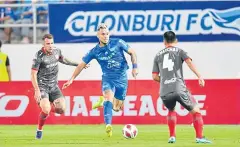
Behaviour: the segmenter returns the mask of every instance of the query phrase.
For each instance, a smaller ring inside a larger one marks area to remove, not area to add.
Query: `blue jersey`
[[[103,76],[103,78],[113,78],[126,77],[126,72],[129,67],[128,66],[126,59],[124,55],[124,52],[128,52],[129,46],[126,42],[120,39],[110,39],[107,45],[103,47],[100,47],[98,43],[93,49],[92,49],[83,57],[83,61],[87,64],[93,59],[96,59],[100,65],[102,70]]]
[[[4,17],[9,16],[11,19],[16,20],[18,19],[14,12],[12,8],[8,7],[4,8],[0,8],[1,13],[1,17]]]

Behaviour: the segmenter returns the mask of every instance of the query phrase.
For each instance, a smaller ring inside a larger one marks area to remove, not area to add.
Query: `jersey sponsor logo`
[[[178,78],[171,78],[173,79],[165,80],[164,83],[165,84],[175,83],[177,79]]]
[[[109,60],[116,54],[114,52],[110,53],[109,52],[105,52],[103,53],[99,53],[97,56],[99,60]]]
[[[108,69],[115,68],[113,67],[120,68],[121,64],[121,63],[113,60],[109,60],[107,66]]]
[[[58,63],[57,62],[52,64],[46,65],[46,68],[50,68],[56,66],[57,66]]]
[[[29,100],[28,96],[24,95],[7,95],[4,93],[0,93],[0,117],[19,117],[23,115],[26,110],[29,103]],[[7,105],[12,102],[14,101],[20,101],[20,102],[17,107],[15,105],[14,108],[9,108],[8,110],[8,107],[12,107]]]
[[[228,9],[223,10],[213,9],[195,9],[187,10],[189,9],[167,10],[148,10],[144,11],[140,10],[134,10],[126,11],[122,10],[116,11],[77,11],[71,14],[67,19],[64,26],[64,30],[66,30],[73,36],[94,36],[98,25],[103,22],[107,23],[112,34],[112,35],[125,36],[157,35],[162,35],[166,31],[171,30],[175,31],[179,35],[189,35],[212,34],[235,34],[240,36],[240,23],[239,25],[240,17],[240,7],[236,7]]]

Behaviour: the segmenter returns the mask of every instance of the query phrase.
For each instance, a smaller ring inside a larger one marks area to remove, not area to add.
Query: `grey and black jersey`
[[[185,60],[189,58],[190,58],[187,54],[186,52],[179,48],[175,47],[168,47],[162,50],[157,53],[154,59],[152,72],[155,73],[160,74],[160,96],[163,96],[171,92],[176,92],[185,91],[187,90],[186,87],[183,76],[183,72],[182,65],[184,61]]]
[[[46,88],[55,86],[58,82],[58,69],[59,71],[58,65],[58,61],[63,57],[60,49],[53,49],[51,54],[48,54],[44,51],[46,50],[40,49],[36,54],[34,59],[33,60],[32,69],[36,70],[38,71],[37,75],[37,79],[39,87],[46,87]]]

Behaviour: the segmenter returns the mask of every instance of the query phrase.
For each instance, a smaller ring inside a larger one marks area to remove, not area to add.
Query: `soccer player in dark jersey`
[[[185,60],[188,66],[195,74],[198,77],[199,85],[203,87],[205,84],[203,79],[192,62],[192,60],[185,51],[175,46],[177,42],[177,39],[175,33],[170,31],[164,33],[164,39],[165,49],[160,50],[156,55],[154,59],[153,65],[152,76],[154,81],[160,82],[160,96],[165,106],[168,108],[169,112],[167,117],[170,134],[170,139],[169,137],[168,143],[176,143],[176,135],[175,131],[176,123],[176,113],[174,110],[177,101],[192,114],[193,118],[193,122],[196,133],[196,143],[210,143],[212,142],[203,137],[203,120],[201,115],[200,110],[192,96],[188,90],[184,82],[182,65]]]
[[[132,74],[135,79],[138,73],[136,53],[126,42],[120,39],[113,38],[109,38],[110,36],[108,27],[104,24],[99,24],[98,29],[97,36],[99,40],[99,43],[85,55],[82,59],[82,63],[80,63],[74,72],[71,78],[68,82],[64,84],[63,88],[67,88],[80,73],[85,65],[89,63],[91,60],[96,59],[100,65],[102,70],[102,90],[105,100],[103,104],[104,109],[103,110],[104,115],[104,119],[106,126],[106,132],[109,138],[112,136],[112,109],[116,111],[120,110],[123,104],[123,102],[126,96],[128,84],[127,74],[128,64],[125,57],[124,52],[128,53],[131,57],[132,65]],[[100,99],[99,104],[102,103]]]
[[[79,64],[75,62],[73,62],[63,56],[60,49],[54,47],[54,39],[52,35],[51,34],[47,34],[42,37],[43,43],[43,47],[37,52],[33,61],[31,73],[31,80],[35,91],[35,95],[34,96],[42,111],[41,112],[39,118],[38,126],[36,134],[36,139],[41,139],[42,137],[43,126],[47,117],[49,114],[51,110],[51,103],[53,107],[51,111],[60,114],[64,113],[65,109],[65,99],[61,91],[58,86],[58,62],[60,62],[67,65],[76,66]]]

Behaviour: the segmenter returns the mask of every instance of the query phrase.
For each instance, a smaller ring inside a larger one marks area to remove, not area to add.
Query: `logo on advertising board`
[[[161,98],[157,98],[157,99],[154,98],[150,95],[141,95],[138,100],[137,95],[127,95],[125,100],[124,103],[124,107],[122,111],[117,112],[113,111],[113,115],[116,116],[144,116],[148,115],[153,116],[167,116],[168,112],[167,108],[162,106],[164,105],[163,104]],[[100,109],[93,109],[88,107],[90,102],[91,106],[92,105],[98,101],[99,97],[100,96],[91,96],[87,98],[83,96],[75,96],[71,99],[70,96],[65,96],[66,100],[66,110],[64,116],[79,116],[77,115],[86,116],[100,116],[101,114],[99,110]],[[206,99],[206,95],[194,95],[194,98],[197,102],[200,109],[202,115],[205,116],[207,115],[207,111],[204,107],[204,106]],[[175,109],[178,115],[183,116],[189,115],[189,111],[184,108],[178,103],[177,103]],[[62,115],[56,114],[54,115],[58,116]],[[140,104],[137,107],[136,104]]]
[[[0,117],[18,117],[22,116],[27,108],[28,104],[29,104],[29,100],[28,96],[24,95],[6,95],[5,93],[1,93],[0,91]],[[19,101],[20,103],[16,105],[16,103],[12,103],[13,105],[13,109],[10,105],[9,107],[9,103],[13,102],[15,101]],[[10,107],[10,109],[7,108]]]
[[[124,11],[102,11],[104,12],[93,11],[89,12],[77,11],[73,13],[68,17],[64,26],[64,30],[66,30],[73,36],[95,36],[98,24],[103,22],[107,24],[113,35],[133,36],[136,35],[162,35],[165,31],[170,30],[176,31],[175,32],[180,35],[195,34],[195,35],[202,34],[235,34],[240,36],[240,7],[230,8],[232,9],[222,10],[209,9],[201,10],[168,10],[164,11],[158,10],[140,11],[131,11],[131,13]]]
[[[169,30],[175,31],[181,41],[210,41],[233,40],[240,40],[240,4],[236,2],[227,3],[215,2],[192,2],[184,6],[182,2],[169,3],[156,2],[154,3],[148,2],[143,4],[141,3],[120,3],[117,5],[113,3],[106,3],[103,8],[101,3],[89,5],[90,4],[79,4],[79,8],[74,5],[64,17],[57,16],[54,12],[50,13],[50,32],[57,34],[57,41],[70,42],[95,42],[97,38],[96,37],[97,26],[101,23],[106,23],[110,30],[112,36],[127,39],[128,42],[150,42],[161,41],[163,33]],[[60,20],[61,24],[55,25],[55,19]],[[70,5],[64,6],[58,8],[67,9]],[[57,9],[50,5],[50,9],[52,7],[53,11]],[[176,9],[171,9],[175,6],[176,4]]]

